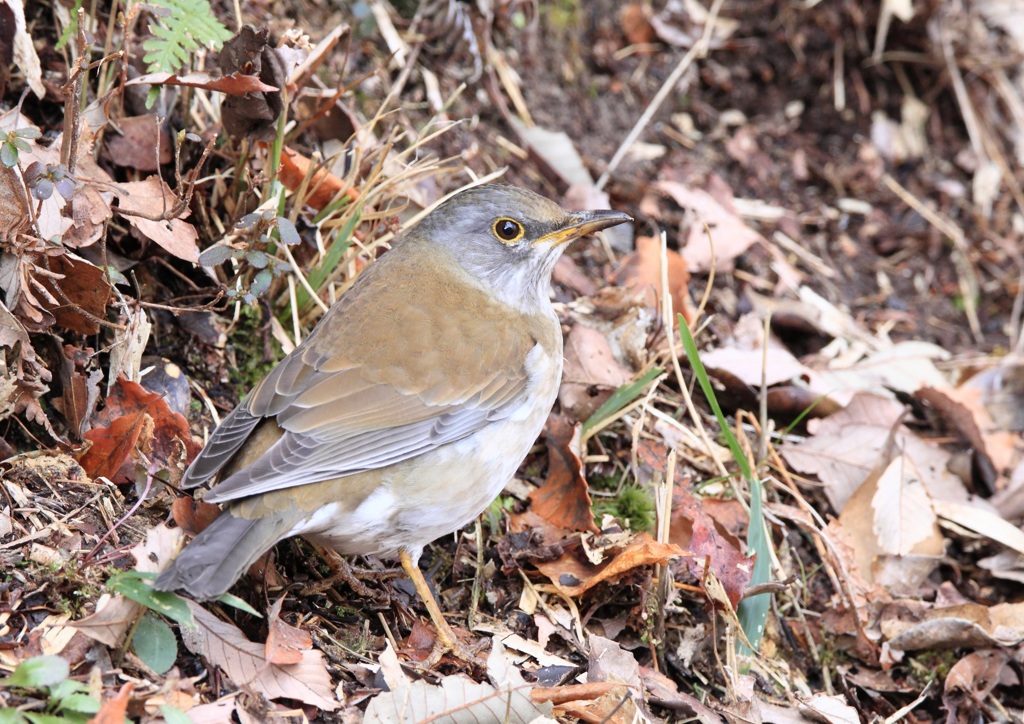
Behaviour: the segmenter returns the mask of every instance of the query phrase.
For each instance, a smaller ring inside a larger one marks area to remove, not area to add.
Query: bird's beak
[[[532,245],[546,245],[555,248],[576,239],[619,224],[633,221],[632,217],[625,213],[609,210],[572,212],[561,227],[535,240]]]

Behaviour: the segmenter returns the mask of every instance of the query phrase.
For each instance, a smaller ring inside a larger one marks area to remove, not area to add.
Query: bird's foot
[[[486,643],[485,639],[469,645],[458,640],[453,630],[445,623],[444,629],[436,628],[436,636],[434,644],[429,655],[420,665],[424,669],[432,669],[439,664],[446,655],[451,655],[475,668],[486,669],[486,662],[479,656]]]
[[[356,594],[369,600],[379,602],[386,598],[383,594],[368,587],[358,578],[345,558],[329,547],[317,546],[324,560],[331,570],[331,576],[325,579],[308,584],[301,591],[301,595],[314,595],[323,592],[339,583],[344,583]]]

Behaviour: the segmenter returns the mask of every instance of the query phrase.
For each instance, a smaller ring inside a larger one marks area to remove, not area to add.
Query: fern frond
[[[149,72],[178,72],[181,68],[190,66],[191,55],[202,46],[210,46],[217,50],[231,35],[230,31],[219,22],[213,13],[208,0],[152,0],[152,4],[167,11],[167,16],[154,18],[149,27],[153,36],[143,43],[143,48],[146,52],[143,58]]]

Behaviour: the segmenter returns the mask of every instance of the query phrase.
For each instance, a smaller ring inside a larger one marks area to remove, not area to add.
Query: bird
[[[202,500],[223,506],[220,515],[181,550],[154,581],[156,590],[185,592],[197,600],[218,599],[265,552],[285,537],[300,536],[343,554],[398,558],[424,603],[437,633],[437,648],[458,652],[459,644],[417,565],[425,545],[465,526],[483,512],[509,482],[539,436],[558,394],[563,360],[562,330],[550,299],[553,266],[570,241],[633,220],[628,214],[611,210],[567,211],[551,200],[521,187],[493,184],[473,187],[454,195],[397,238],[390,249],[366,267],[299,345],[279,362],[221,422],[183,476],[181,486],[188,489],[213,481]]]

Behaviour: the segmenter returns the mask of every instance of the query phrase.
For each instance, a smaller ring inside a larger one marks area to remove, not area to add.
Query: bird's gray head
[[[633,220],[626,214],[609,210],[568,212],[555,203],[529,190],[507,185],[485,185],[466,190],[441,205],[418,224],[409,236],[444,246],[458,264],[496,296],[517,307],[547,305],[551,274],[555,263],[570,241],[605,228]]]

